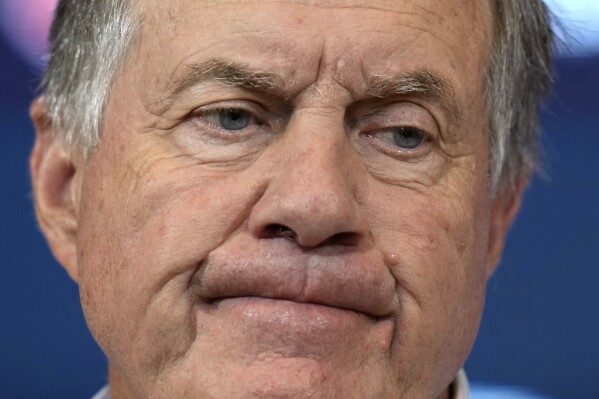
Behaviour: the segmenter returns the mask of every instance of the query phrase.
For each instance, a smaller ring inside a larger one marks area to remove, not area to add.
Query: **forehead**
[[[172,0],[146,0],[140,3],[143,22],[137,62],[144,75],[152,77],[146,86],[147,90],[163,91],[183,74],[187,65],[209,58],[218,58],[248,64],[253,67],[274,70],[298,86],[307,85],[314,81],[314,76],[306,76],[323,65],[329,65],[331,74],[342,80],[345,73],[355,80],[357,70],[364,78],[377,74],[388,75],[400,70],[436,69],[467,78],[455,84],[466,84],[480,78],[490,45],[492,17],[489,2],[474,0],[361,0]]]
[[[332,9],[337,10],[350,9],[366,11],[370,10],[374,11],[398,13],[427,14],[434,18],[445,19],[459,18],[464,15],[469,18],[477,18],[481,12],[488,12],[495,0],[446,0],[442,2],[435,0],[172,0],[168,1],[154,0],[143,0],[135,4],[141,4],[142,13],[146,16],[166,17],[162,12],[170,9],[169,17],[173,17],[177,11],[188,11],[195,9],[201,11],[217,7],[229,8],[231,12],[235,13],[238,6],[260,7],[265,6],[275,10],[282,6],[287,7],[291,5],[318,8],[322,10]],[[237,12],[240,17],[245,17],[241,13]],[[476,21],[470,19],[471,24]]]

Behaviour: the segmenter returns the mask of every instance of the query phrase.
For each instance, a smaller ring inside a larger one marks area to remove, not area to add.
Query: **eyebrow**
[[[211,59],[201,62],[187,65],[187,73],[181,78],[175,81],[173,89],[169,98],[175,97],[192,87],[198,84],[210,81],[216,81],[227,86],[244,88],[257,91],[270,92],[283,96],[286,85],[285,80],[278,74],[266,71],[251,68],[246,65],[239,63],[217,59]]]
[[[184,76],[174,82],[172,90],[166,99],[167,103],[173,101],[181,94],[196,85],[210,81],[216,81],[226,86],[243,88],[266,93],[289,100],[291,95],[287,91],[287,80],[277,73],[254,68],[242,63],[215,58],[187,65],[187,71]],[[390,75],[374,74],[368,80],[366,86],[366,95],[373,98],[386,98],[391,96],[410,95],[418,95],[436,101],[453,119],[459,119],[460,115],[459,109],[456,103],[454,89],[451,83],[440,75],[429,70],[418,70]]]
[[[453,86],[448,80],[437,74],[428,70],[419,70],[405,73],[399,73],[391,76],[383,75],[373,75],[369,80],[367,87],[367,94],[372,97],[379,98],[384,98],[396,95],[419,95],[439,103],[442,108],[454,119],[459,119],[460,113],[455,98],[455,92]]]

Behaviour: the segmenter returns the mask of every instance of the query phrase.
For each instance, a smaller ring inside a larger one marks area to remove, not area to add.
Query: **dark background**
[[[546,177],[537,177],[526,195],[522,211],[509,237],[502,264],[490,283],[486,310],[479,337],[466,367],[470,379],[477,383],[526,387],[556,399],[578,399],[599,398],[599,342],[599,287],[599,264],[596,259],[599,246],[599,175],[598,153],[599,145],[599,56],[561,59],[557,63],[557,87],[542,115],[546,157]],[[38,73],[0,36],[0,251],[0,399],[27,398],[88,398],[106,382],[106,362],[87,330],[79,304],[77,288],[51,256],[36,225],[32,204],[27,160],[34,136],[27,114],[38,80]]]

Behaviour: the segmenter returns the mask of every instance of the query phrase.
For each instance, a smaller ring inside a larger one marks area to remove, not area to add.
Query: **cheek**
[[[382,201],[372,209],[379,210],[372,216],[373,235],[388,256],[388,263],[398,283],[397,289],[401,304],[396,317],[397,329],[394,353],[402,364],[419,365],[404,371],[415,381],[450,381],[469,351],[476,333],[482,309],[486,278],[486,259],[488,216],[486,202],[473,192],[471,196],[456,197],[435,195],[435,191],[416,192],[394,188],[394,192],[375,196]],[[434,372],[446,373],[447,375],[430,375]],[[413,358],[414,362],[404,360]]]
[[[393,229],[389,228],[385,239],[387,251],[393,255],[395,262],[391,266],[392,272],[400,284],[400,297],[416,311],[430,317],[434,314],[434,318],[445,319],[449,309],[457,311],[452,317],[459,318],[463,313],[460,307],[465,300],[479,295],[485,282],[487,235],[487,229],[482,217],[474,217],[477,213],[458,203],[450,204],[439,199],[436,203],[432,201],[413,202],[414,207],[404,207],[397,216],[400,221]]]
[[[172,360],[183,354],[193,341],[195,332],[194,301],[189,284],[192,276],[210,251],[235,232],[246,219],[249,207],[259,191],[259,185],[247,185],[242,174],[208,172],[201,165],[179,164],[156,159],[142,167],[118,167],[116,162],[91,163],[83,188],[81,200],[79,235],[79,260],[81,299],[90,329],[102,348],[115,364],[136,364],[140,368],[148,370],[155,369],[167,359]],[[110,180],[100,176],[114,176]]]

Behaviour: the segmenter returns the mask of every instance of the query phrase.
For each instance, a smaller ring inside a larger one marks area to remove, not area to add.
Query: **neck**
[[[111,397],[111,399],[135,399],[135,396],[120,372],[116,368],[109,364],[109,382]]]
[[[454,397],[449,393],[452,392],[452,385],[451,385],[436,399],[451,399]]]

